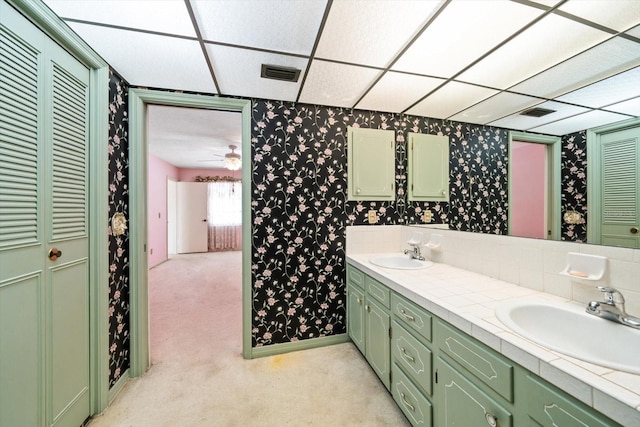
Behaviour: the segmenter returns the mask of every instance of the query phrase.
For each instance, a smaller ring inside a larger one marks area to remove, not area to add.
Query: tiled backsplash
[[[640,250],[566,242],[533,239],[411,226],[347,226],[347,253],[366,253],[399,252],[408,248],[407,242],[414,232],[422,233],[424,243],[429,242],[432,233],[444,236],[439,250],[424,250],[425,256],[433,261],[450,265],[529,288],[584,303],[593,300],[602,300],[602,294],[597,290],[596,286],[611,286],[621,291],[625,297],[627,312],[640,317]],[[559,273],[567,266],[566,258],[569,251],[608,257],[607,271],[601,280],[591,281],[568,277]]]

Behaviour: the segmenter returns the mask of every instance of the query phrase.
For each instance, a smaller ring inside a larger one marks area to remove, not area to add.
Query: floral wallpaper
[[[129,366],[129,232],[128,228],[123,235],[114,235],[110,222],[108,227],[109,241],[109,353],[110,357],[109,366],[109,383],[112,387]],[[123,213],[125,217],[129,218],[128,199],[128,170],[129,164],[128,141],[128,84],[112,70],[110,70],[109,99],[109,139],[108,143],[109,173],[109,196],[108,207],[110,220],[117,213]]]
[[[587,218],[587,190],[586,175],[587,171],[586,150],[586,131],[566,135],[562,138],[561,173],[562,190],[561,199],[561,215],[568,211],[576,211],[583,215],[582,222],[575,224],[566,224],[563,220],[562,224],[561,235],[562,240],[581,242],[587,242],[587,236],[586,222]]]

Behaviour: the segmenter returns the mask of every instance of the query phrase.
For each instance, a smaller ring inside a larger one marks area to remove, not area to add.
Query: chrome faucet
[[[640,329],[640,318],[632,316],[626,313],[625,308],[625,300],[622,294],[615,288],[598,286],[597,289],[604,293],[604,302],[592,301],[587,304],[586,311],[587,313],[607,319],[621,324],[635,328]]]
[[[409,245],[412,246],[412,249],[408,249],[404,250],[404,254],[408,254],[409,255],[411,259],[415,259],[418,260],[423,261],[426,259],[421,255],[420,244],[421,243],[415,243],[409,242]]]

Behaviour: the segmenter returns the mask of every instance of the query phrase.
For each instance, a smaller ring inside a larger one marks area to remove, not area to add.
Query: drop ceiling
[[[400,0],[106,0],[45,0],[46,4],[95,49],[130,85],[235,96],[289,101],[408,114],[559,135],[640,116],[640,0],[513,0],[404,1]],[[261,64],[298,68],[302,71],[296,83],[261,78]],[[540,118],[519,115],[534,106],[556,111]]]

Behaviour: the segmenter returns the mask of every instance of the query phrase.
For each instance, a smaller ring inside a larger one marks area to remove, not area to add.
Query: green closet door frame
[[[129,89],[130,136],[130,222],[136,225],[131,228],[130,242],[131,258],[130,271],[130,319],[131,323],[130,338],[130,376],[135,377],[143,375],[150,365],[149,352],[148,283],[147,234],[147,214],[148,146],[146,138],[147,108],[149,104],[241,112],[242,118],[242,181],[245,185],[242,186],[242,266],[243,358],[252,358],[251,323],[251,303],[252,299],[250,259],[251,249],[251,209],[250,205],[251,187],[251,101],[247,100],[142,89]]]
[[[536,134],[514,131],[509,131],[508,142],[508,177],[510,178],[512,174],[512,166],[511,157],[513,141],[545,144],[551,147],[547,152],[547,159],[550,188],[548,212],[550,219],[548,225],[552,234],[546,237],[550,240],[560,240],[561,228],[561,137]],[[511,235],[511,231],[512,227],[511,222],[512,218],[511,211],[512,189],[510,179],[508,179],[508,235]]]
[[[599,151],[600,139],[603,134],[620,131],[630,128],[640,126],[640,118],[635,118],[623,121],[601,126],[587,130],[587,162],[588,166],[587,181],[588,212],[587,231],[587,243],[596,244],[601,244],[602,201],[601,192],[602,172],[600,158],[596,156]]]
[[[109,66],[101,57],[42,2],[26,0],[5,0],[90,70],[89,123],[89,200],[89,274],[90,288],[89,299],[90,321],[90,378],[91,414],[101,413],[107,407],[109,399],[109,353],[108,334],[109,330],[108,317],[108,240],[107,227],[109,219],[104,203],[108,198],[108,154],[107,149],[109,130],[108,125],[109,111],[108,107],[109,73]]]

